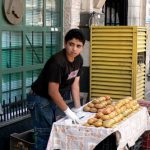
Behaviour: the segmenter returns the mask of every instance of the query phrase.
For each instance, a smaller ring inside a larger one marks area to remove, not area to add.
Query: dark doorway
[[[106,0],[105,5],[103,8],[103,10],[105,14],[105,23],[106,27],[108,25],[117,26],[118,24],[118,26],[122,25],[126,26],[127,25],[128,11],[128,0]]]

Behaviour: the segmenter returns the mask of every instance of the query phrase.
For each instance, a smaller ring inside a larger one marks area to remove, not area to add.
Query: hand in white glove
[[[73,107],[71,110],[76,113],[80,112],[81,111],[81,107],[77,108]]]
[[[80,119],[86,116],[86,115],[85,111],[84,113],[82,107],[77,108],[73,107],[71,110],[76,114],[79,119]]]
[[[72,123],[79,124],[80,123],[79,119],[73,111],[71,111],[69,107],[64,111],[64,112],[68,118],[69,118],[74,122]]]

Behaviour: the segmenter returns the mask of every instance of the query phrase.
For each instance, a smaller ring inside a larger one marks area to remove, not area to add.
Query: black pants
[[[106,138],[95,147],[94,150],[117,150],[116,139],[116,138],[115,134],[112,134]]]

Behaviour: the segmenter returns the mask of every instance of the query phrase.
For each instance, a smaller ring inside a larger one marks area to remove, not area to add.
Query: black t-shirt
[[[50,99],[49,95],[48,94],[48,83],[51,82],[55,82],[60,84],[60,86],[59,90],[62,96],[66,90],[69,90],[76,76],[80,76],[83,63],[83,59],[82,59],[81,55],[79,55],[75,58],[73,62],[69,62],[66,57],[66,52],[64,48],[63,50],[57,53],[50,58],[46,63],[37,80],[33,83],[31,87],[32,89],[36,94],[47,98]]]

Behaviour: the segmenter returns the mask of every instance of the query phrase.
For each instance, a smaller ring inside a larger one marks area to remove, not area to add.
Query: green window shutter
[[[8,23],[2,15],[2,13],[0,14],[2,19],[1,20],[0,31],[1,39],[0,43],[1,47],[1,51],[0,56],[2,58],[0,64],[0,77],[2,82],[0,93],[1,100],[9,101],[9,98],[12,102],[17,98],[18,101],[21,97],[25,100],[27,92],[29,92],[32,82],[36,80],[47,59],[57,52],[61,50],[62,45],[63,25],[62,17],[63,13],[63,1],[59,0],[25,0],[25,10],[23,20],[20,24],[16,25],[12,25]]]
[[[46,60],[52,55],[59,51],[60,49],[59,43],[61,35],[60,34],[62,33],[55,31],[51,32],[47,32],[46,35]]]
[[[22,65],[22,36],[21,32],[14,32],[2,31],[2,67],[5,68],[18,67]]]
[[[28,33],[24,36],[26,36],[26,64],[30,64],[28,65],[34,64],[43,63],[43,51],[42,34],[41,32],[37,33],[39,32],[31,32],[33,33]]]

